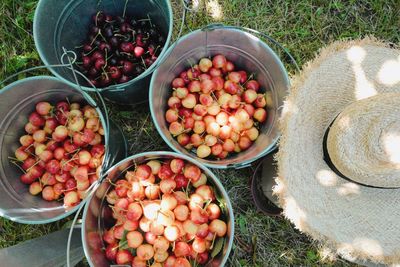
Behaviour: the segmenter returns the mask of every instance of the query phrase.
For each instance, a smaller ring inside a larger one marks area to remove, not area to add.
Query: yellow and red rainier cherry
[[[29,185],[29,192],[33,195],[41,194],[42,198],[48,201],[53,201],[62,198],[65,206],[70,207],[77,205],[86,195],[86,190],[98,179],[105,151],[103,139],[104,132],[96,110],[89,105],[83,106],[79,103],[69,103],[65,101],[58,102],[55,106],[48,102],[43,101],[36,104],[35,111],[30,114],[25,128],[26,134],[18,138],[21,145],[15,152],[15,159],[25,173],[20,176],[21,183]],[[120,253],[119,258],[124,258],[124,254]]]
[[[260,84],[243,70],[235,70],[236,66],[223,55],[219,54],[210,59],[206,58],[200,59],[199,63],[185,70],[171,82],[172,94],[168,100],[168,108],[165,114],[165,118],[168,123],[169,131],[177,140],[179,144],[189,150],[194,150],[199,158],[213,157],[219,159],[223,159],[233,153],[238,153],[248,149],[258,137],[261,126],[267,119],[267,103],[265,95],[260,92]]]
[[[178,158],[166,160],[151,160],[136,166],[134,170],[127,170],[124,178],[116,181],[106,197],[107,201],[111,208],[115,222],[113,226],[104,231],[103,238],[106,246],[104,252],[106,257],[110,262],[118,264],[127,264],[133,266],[197,266],[206,264],[211,257],[212,245],[217,238],[225,238],[227,231],[227,225],[223,219],[221,210],[216,199],[216,193],[211,185],[207,184],[207,177],[197,166]],[[34,185],[31,190],[35,191]]]

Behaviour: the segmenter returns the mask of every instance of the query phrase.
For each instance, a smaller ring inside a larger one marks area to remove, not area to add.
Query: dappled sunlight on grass
[[[207,5],[207,11],[211,16],[214,20],[218,21],[224,18],[223,13],[221,5],[218,1],[219,0],[209,0],[206,5]]]
[[[324,260],[329,261],[335,261],[337,256],[336,255],[331,249],[325,246],[322,246],[319,250],[320,257]]]

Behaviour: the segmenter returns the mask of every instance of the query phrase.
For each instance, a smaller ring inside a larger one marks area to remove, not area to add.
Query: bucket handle
[[[84,200],[81,200],[84,202],[77,211],[72,221],[68,226],[69,226],[69,230],[67,242],[66,255],[66,265],[67,267],[71,267],[71,257],[73,232],[75,228],[76,229],[82,230],[83,225],[82,227],[83,222],[78,219],[83,209],[91,199],[93,195],[101,184],[105,176],[103,176],[101,180],[100,178],[96,183],[94,183],[86,190],[88,194]]]
[[[91,83],[89,79],[80,72],[74,69],[73,65],[76,59],[76,54],[72,51],[66,51],[63,47],[64,53],[61,58],[62,64],[58,64],[43,66],[37,66],[22,70],[16,73],[9,76],[5,80],[0,81],[0,85],[6,85],[7,82],[14,78],[19,76],[19,75],[23,74],[37,70],[44,69],[48,69],[48,67],[55,68],[61,68],[66,67],[70,69],[73,73],[75,81],[75,85],[79,91],[81,91],[82,95],[87,99],[87,90],[84,90],[79,83],[76,75],[79,75],[89,83],[94,90],[89,92],[95,92],[99,98],[102,106],[105,113],[105,117],[106,123],[105,127],[109,128],[109,123],[108,112],[103,98],[100,94],[98,89]],[[94,101],[87,101],[96,108],[99,108],[98,103]],[[64,58],[67,56],[69,63],[63,62]],[[73,57],[69,56],[68,53],[72,53]]]
[[[238,26],[231,26],[225,25],[221,23],[213,23],[206,26],[201,29],[203,31],[210,31],[220,29],[232,29],[245,31],[250,33],[259,35],[263,37],[271,42],[282,50],[289,58],[292,63],[296,69],[297,72],[300,72],[300,68],[297,62],[289,51],[281,44],[273,38],[267,34],[250,28]]]
[[[96,92],[99,97],[101,100],[105,112],[107,112],[106,106],[104,100],[100,94],[97,92],[99,91],[82,73],[78,71],[73,68],[73,65],[76,59],[76,55],[74,52],[70,51],[65,51],[63,55],[62,56],[62,64],[58,64],[42,66],[37,66],[22,70],[9,76],[3,80],[0,80],[0,86],[3,85],[5,86],[9,81],[17,77],[22,74],[28,73],[36,70],[47,69],[50,67],[53,68],[61,68],[66,67],[70,68],[73,73],[77,88],[86,98],[86,90],[83,90],[77,80],[77,78],[76,74],[77,74],[86,80],[91,86],[94,90],[90,92]],[[69,55],[68,58],[69,63],[65,63],[63,62],[63,58],[69,54],[67,53],[73,53],[74,57],[72,59]],[[99,108],[98,103],[95,101],[90,101],[89,103],[96,108]],[[106,116],[106,125],[108,128],[108,116]]]

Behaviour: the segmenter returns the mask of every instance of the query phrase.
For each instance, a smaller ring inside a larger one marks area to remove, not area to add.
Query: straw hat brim
[[[284,210],[284,215],[301,231],[309,235],[345,258],[387,264],[400,263],[400,189],[381,189],[365,187],[341,178],[330,169],[323,157],[323,138],[326,130],[337,115],[350,104],[373,95],[391,92],[400,92],[400,50],[392,48],[387,44],[372,38],[366,38],[362,40],[336,42],[321,50],[316,58],[305,66],[301,74],[295,77],[292,82],[291,92],[286,100],[280,126],[282,134],[279,151],[277,155],[278,169],[277,185],[274,189]]]

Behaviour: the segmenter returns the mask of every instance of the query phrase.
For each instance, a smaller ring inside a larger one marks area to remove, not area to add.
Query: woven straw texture
[[[345,258],[387,264],[400,263],[400,189],[378,189],[361,186],[343,179],[330,170],[323,158],[323,139],[325,131],[333,120],[347,107],[357,101],[379,94],[400,92],[400,51],[372,38],[367,38],[362,40],[341,42],[337,42],[321,50],[318,56],[304,68],[303,72],[293,80],[291,91],[285,103],[280,127],[282,134],[279,151],[277,155],[278,165],[277,185],[273,190],[278,196],[286,217],[301,231],[308,234]],[[361,144],[361,140],[357,140],[357,145]]]
[[[332,162],[339,171],[346,176],[357,182],[378,187],[400,187],[400,93],[384,93],[354,102],[343,110],[333,124],[329,131],[327,142],[327,146],[330,158]]]

